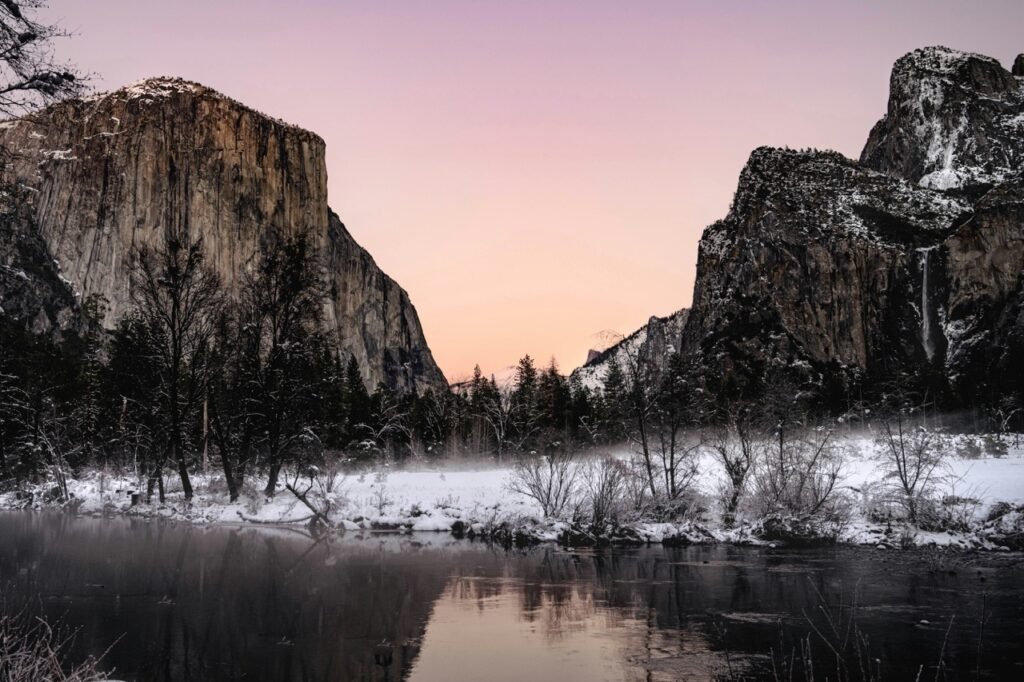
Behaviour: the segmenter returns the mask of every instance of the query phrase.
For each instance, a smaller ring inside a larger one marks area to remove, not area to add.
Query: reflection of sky
[[[10,551],[0,552],[0,582],[8,606],[25,599],[76,636],[69,653],[78,660],[105,652],[104,664],[133,679],[191,679],[398,679],[409,673],[414,680],[556,680],[646,679],[704,679],[725,665],[763,670],[769,650],[789,649],[809,632],[808,618],[825,628],[821,607],[827,606],[838,622],[849,622],[850,605],[856,605],[858,624],[870,639],[870,654],[881,659],[886,679],[913,679],[920,664],[932,666],[942,646],[954,678],[977,668],[978,618],[985,611],[984,665],[995,679],[1018,679],[1023,566],[1013,557],[993,554],[977,556],[876,551],[872,549],[774,550],[735,547],[639,548],[611,552],[563,551],[549,545],[507,552],[481,542],[453,541],[443,534],[387,535],[350,534],[315,541],[294,528],[205,527],[122,518],[103,519],[54,514],[0,514],[0,534]]]
[[[414,681],[443,680],[657,680],[702,679],[729,671],[723,652],[713,650],[708,636],[707,605],[726,603],[734,597],[736,564],[667,562],[659,551],[605,555],[579,554],[542,547],[518,559],[458,566],[433,608],[410,679]],[[732,663],[740,673],[748,662],[743,654],[734,654]]]
[[[525,585],[516,580],[497,581],[453,579],[444,595],[435,603],[423,643],[409,678],[412,682],[437,680],[507,682],[527,680],[602,681],[704,679],[713,671],[724,671],[724,665],[699,629],[683,631],[658,629],[645,614],[646,606],[629,611],[595,602],[590,593],[591,585],[546,585],[535,594],[536,600],[527,603]]]
[[[475,362],[494,373],[527,351],[544,362],[554,354],[566,370],[580,363],[600,330],[632,331],[652,314],[665,314],[690,303],[698,238],[703,227],[725,214],[746,156],[759,144],[833,148],[856,157],[871,126],[884,111],[889,69],[895,58],[915,47],[936,44],[989,53],[1008,65],[1023,44],[1024,4],[1017,0],[976,3],[943,0],[867,3],[833,0],[727,3],[705,0],[472,2],[467,0],[425,2],[218,0],[166,2],[52,0],[50,13],[80,34],[58,50],[100,76],[105,88],[153,75],[177,75],[201,81],[261,110],[317,131],[327,140],[331,204],[386,271],[410,291],[442,369],[453,379],[468,374]]]

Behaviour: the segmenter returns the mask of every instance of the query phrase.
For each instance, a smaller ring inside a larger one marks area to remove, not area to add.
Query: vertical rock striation
[[[328,208],[324,141],[317,135],[263,115],[204,86],[176,79],[151,79],[105,95],[59,103],[27,118],[1,124],[0,144],[14,156],[7,174],[33,191],[32,212],[42,238],[68,281],[80,295],[101,294],[108,300],[108,321],[119,319],[131,306],[129,270],[134,246],[159,243],[167,233],[186,233],[203,239],[209,261],[228,286],[234,286],[258,256],[262,238],[272,227],[289,234],[304,231],[314,236],[323,255],[331,292],[324,304],[327,323],[345,352],[357,358],[369,385],[382,382],[396,388],[421,390],[444,385],[444,378],[432,358],[408,295],[376,265]]]

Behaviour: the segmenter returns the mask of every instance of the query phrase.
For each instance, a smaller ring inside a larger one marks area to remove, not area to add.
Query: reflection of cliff
[[[951,677],[972,677],[977,663],[977,617],[987,613],[984,664],[993,679],[1016,679],[1020,629],[1024,623],[1019,607],[1023,568],[1009,559],[974,557],[971,571],[935,571],[932,557],[883,557],[873,550],[844,549],[796,551],[727,547],[649,548],[603,553],[570,553],[547,546],[523,552],[506,552],[477,543],[449,541],[446,536],[357,538],[350,535],[319,545],[295,532],[230,528],[204,529],[166,523],[0,514],[0,582],[12,595],[39,595],[46,615],[77,631],[77,654],[98,654],[117,641],[105,660],[122,678],[152,680],[439,680],[654,680],[705,679],[719,673],[764,678],[768,651],[790,650],[810,633],[809,617],[823,627],[821,606],[857,605],[857,622],[888,679],[913,679],[920,665],[934,665],[937,648],[945,646]],[[819,661],[832,661],[822,643],[814,641]],[[945,633],[952,614],[958,614],[953,629]],[[985,569],[982,584],[974,568]]]
[[[315,544],[298,533],[273,534],[249,529],[204,529],[148,522],[21,517],[25,524],[2,533],[13,552],[0,552],[0,580],[14,579],[17,594],[42,594],[49,616],[79,631],[74,645],[82,656],[101,652],[116,642],[103,662],[131,680],[401,680],[411,670],[432,605],[444,588],[448,571],[443,552],[425,550],[381,551],[375,541]],[[26,565],[33,567],[21,577],[17,572]]]

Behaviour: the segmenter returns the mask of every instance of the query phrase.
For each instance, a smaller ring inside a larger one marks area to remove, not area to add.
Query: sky
[[[255,108],[314,131],[327,141],[329,203],[381,267],[410,293],[437,363],[452,381],[467,377],[475,364],[500,376],[526,352],[545,365],[554,357],[565,373],[582,363],[588,350],[691,303],[699,237],[706,226],[725,215],[749,151],[760,145],[830,148],[856,158],[873,124],[885,111],[891,62],[914,48],[937,44],[992,55],[1008,67],[1024,47],[1024,3],[1019,0],[796,1],[526,0],[288,0],[51,0],[45,14],[76,34],[56,45],[57,53],[95,75],[93,86],[104,91],[150,76],[178,76],[208,85]]]

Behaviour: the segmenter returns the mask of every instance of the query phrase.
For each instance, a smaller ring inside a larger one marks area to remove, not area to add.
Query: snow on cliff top
[[[976,60],[1000,66],[998,60],[985,55],[957,50],[943,46],[930,46],[914,50],[900,58],[894,65],[894,70],[909,67],[938,74],[952,74],[969,61]]]
[[[203,84],[177,77],[165,77],[161,76],[142,79],[112,91],[92,95],[81,99],[82,103],[99,103],[110,100],[132,100],[150,104],[179,95],[205,96],[222,100],[287,128],[322,140],[316,133],[263,112]]]

